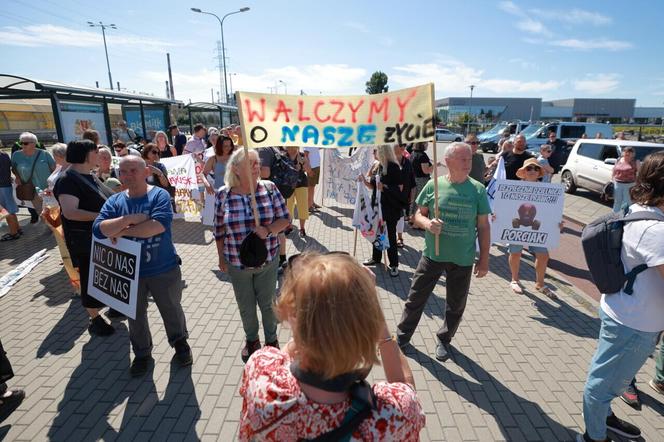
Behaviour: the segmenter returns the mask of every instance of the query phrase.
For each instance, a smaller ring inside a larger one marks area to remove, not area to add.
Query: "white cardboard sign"
[[[140,243],[122,238],[118,238],[115,245],[108,239],[99,239],[93,236],[88,286],[88,293],[97,300],[133,319],[136,319],[136,308],[140,266],[141,248]]]
[[[498,180],[495,187],[493,207],[495,219],[491,224],[491,236],[492,242],[544,247],[551,249],[558,246],[560,238],[560,229],[559,224],[562,220],[564,196],[563,185],[557,184],[508,180]]]

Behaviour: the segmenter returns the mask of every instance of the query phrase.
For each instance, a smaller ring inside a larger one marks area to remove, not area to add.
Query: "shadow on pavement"
[[[322,211],[317,213],[317,217],[321,220],[324,225],[331,228],[339,229],[347,231],[352,231],[354,230],[350,227],[343,225],[342,221],[340,221],[338,217],[328,213]],[[352,219],[352,209],[350,209],[350,215],[344,215],[343,212],[339,212],[344,216],[348,216]],[[347,209],[332,209],[336,211],[345,210]]]
[[[55,239],[50,231],[41,222],[40,224],[23,226],[24,234],[17,240],[13,241],[3,242],[0,248],[0,269],[5,267],[8,269],[19,264],[37,252],[45,248],[48,250],[55,249],[51,255],[56,256],[59,260],[59,255]]]
[[[140,439],[138,433],[157,440],[166,440],[178,433],[177,439],[184,440],[186,436],[192,439],[195,423],[200,419],[201,413],[191,376],[192,367],[180,368],[177,363],[171,363],[169,379],[163,399],[159,400],[153,377],[154,366],[144,377],[131,378],[129,374],[130,348],[127,327],[122,323],[115,323],[116,333],[108,338],[93,337],[83,346],[81,362],[71,375],[58,408],[58,413],[48,434],[49,440],[58,441],[85,440],[114,440],[119,437],[134,440]],[[124,406],[124,412],[115,409]]]
[[[47,306],[57,306],[65,303],[70,300],[72,296],[76,296],[73,292],[73,288],[71,285],[67,273],[62,266],[59,271],[44,278],[40,279],[39,283],[43,286],[42,290],[36,293],[32,296],[31,301],[36,300],[41,297],[47,298],[46,303]],[[58,254],[56,259],[61,260],[57,248],[50,254]]]
[[[466,379],[446,369],[444,365],[411,345],[411,351],[428,371],[437,379],[450,390],[455,392],[466,401],[472,403],[485,412],[492,415],[495,419],[505,440],[539,440],[548,439],[543,435],[524,434],[523,420],[530,423],[530,428],[551,430],[558,441],[573,441],[576,433],[553,419],[543,411],[539,405],[514,393],[484,369],[455,348],[453,348],[452,357],[446,364],[455,363],[473,378],[475,382]],[[523,419],[519,420],[514,418],[518,413]],[[493,404],[492,396],[497,404]],[[440,416],[444,420],[446,416]]]
[[[6,425],[4,426],[0,426],[0,441],[3,441],[6,436],[11,428],[11,425]]]
[[[87,331],[88,317],[85,310],[81,304],[80,297],[76,295],[72,295],[67,309],[62,316],[42,342],[37,351],[37,358],[42,358],[49,354],[55,355],[64,354],[70,351],[74,346],[78,338]]]
[[[172,231],[173,241],[175,244],[177,250],[177,244],[179,243],[195,245],[202,245],[206,246],[214,243],[214,237],[212,233],[213,227],[204,225],[200,222],[190,222],[181,219],[173,221],[172,225]],[[206,240],[206,232],[210,232],[209,236],[210,240]]]
[[[582,338],[597,339],[600,327],[600,319],[589,315],[578,309],[571,306],[562,298],[550,303],[525,289],[523,294],[530,299],[538,312],[545,316],[545,318],[531,316],[531,319],[537,321],[546,326],[553,327],[565,332]]]

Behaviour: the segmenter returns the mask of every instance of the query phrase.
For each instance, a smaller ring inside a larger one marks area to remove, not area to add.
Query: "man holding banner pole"
[[[438,342],[435,355],[438,360],[445,361],[450,357],[451,341],[459,326],[465,309],[472,274],[479,278],[485,276],[488,271],[490,240],[490,228],[487,216],[491,213],[484,185],[468,177],[472,162],[472,153],[469,145],[458,142],[447,146],[444,156],[448,171],[447,175],[428,182],[417,198],[418,209],[413,217],[415,225],[425,229],[425,248],[414,274],[408,297],[397,332],[398,342],[401,347],[408,344],[418,324],[427,301],[442,274],[446,276],[446,308],[444,322],[437,334]],[[480,257],[474,268],[476,239],[479,239]],[[439,236],[440,248],[436,251],[435,236]],[[440,190],[440,201],[436,204],[436,188]],[[434,216],[436,205],[440,207],[440,217]]]
[[[175,348],[175,357],[181,366],[191,365],[193,361],[191,350],[187,342],[188,334],[185,318],[181,303],[182,289],[182,281],[179,258],[176,253],[171,234],[171,226],[173,215],[169,194],[165,189],[147,185],[146,179],[151,173],[142,157],[127,156],[121,159],[119,166],[120,181],[128,190],[114,195],[107,200],[94,223],[93,232],[96,237],[115,239],[122,237],[141,243],[141,254],[135,319],[129,319],[129,335],[135,357],[131,365],[130,372],[133,377],[145,374],[152,362],[151,352],[153,345],[147,316],[148,294],[152,295],[163,319],[169,344]]]

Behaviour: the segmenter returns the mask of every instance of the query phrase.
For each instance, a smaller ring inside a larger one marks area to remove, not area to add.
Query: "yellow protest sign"
[[[435,132],[433,117],[433,83],[382,94],[355,96],[300,96],[237,92],[236,97],[246,147],[286,146],[290,145],[329,148],[383,144],[406,143],[432,140]]]

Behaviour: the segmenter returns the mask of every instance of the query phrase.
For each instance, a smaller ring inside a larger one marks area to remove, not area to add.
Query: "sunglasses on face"
[[[34,142],[29,141],[23,141],[19,144],[24,145],[34,144],[32,143]]]
[[[541,169],[537,166],[527,166],[525,170],[528,172],[533,171],[538,171]]]

